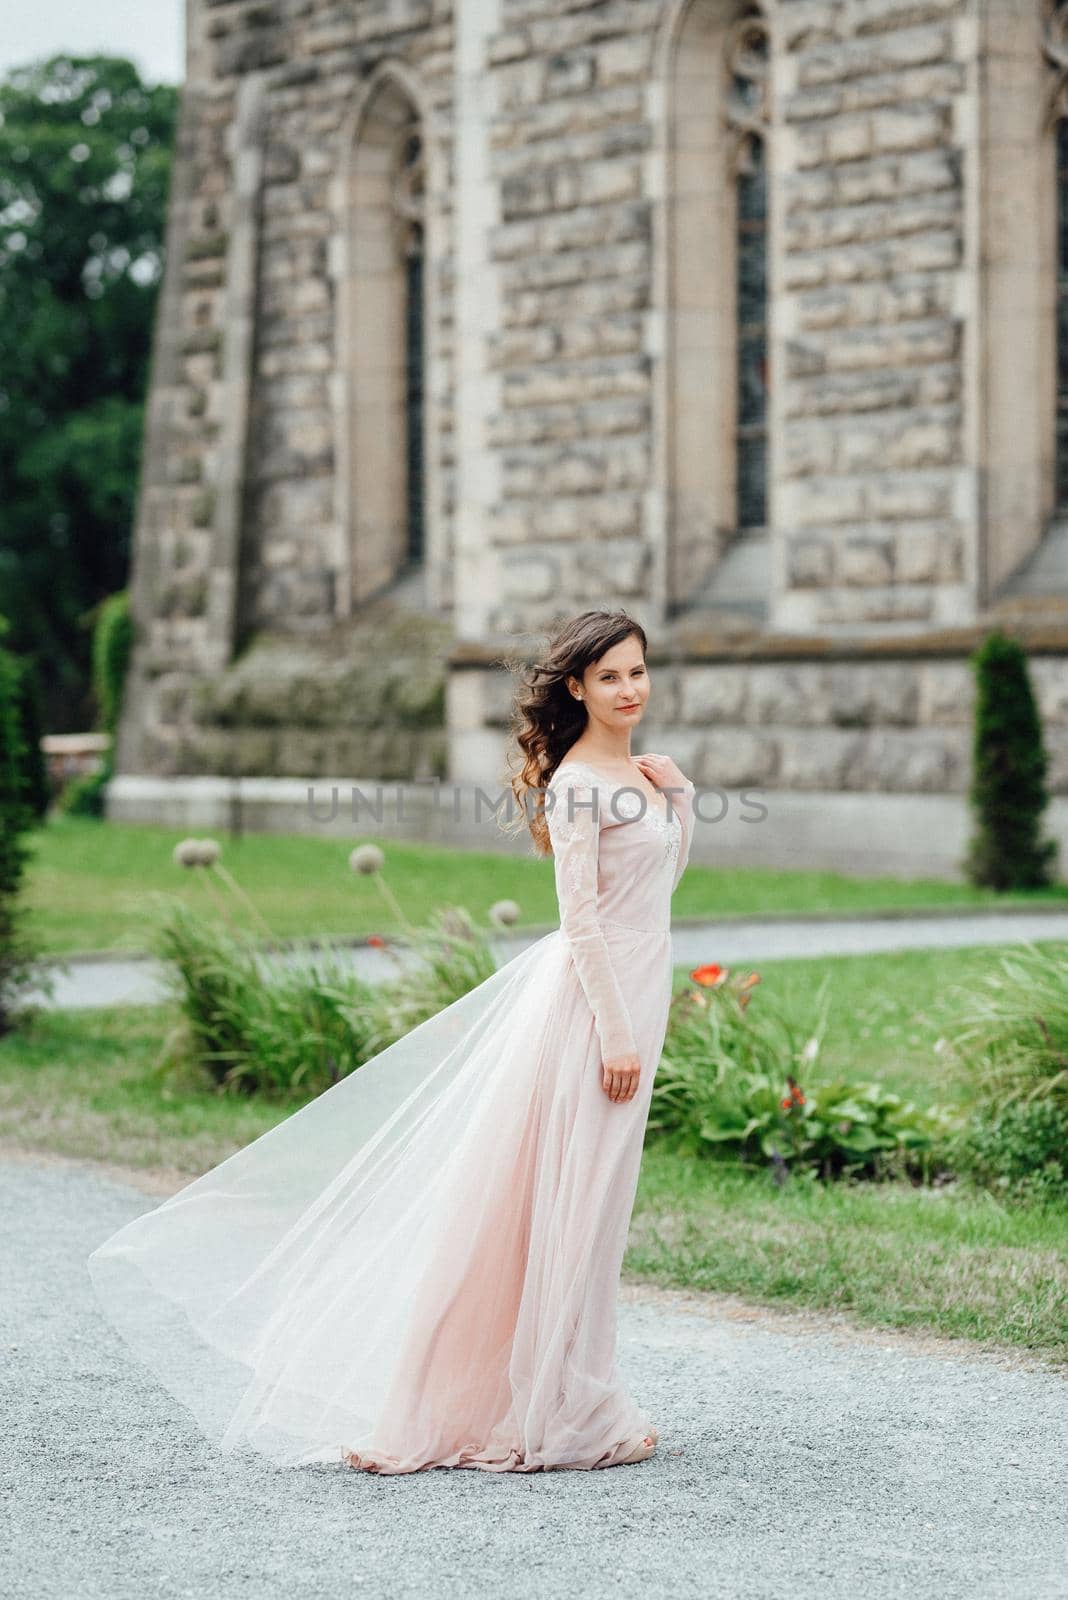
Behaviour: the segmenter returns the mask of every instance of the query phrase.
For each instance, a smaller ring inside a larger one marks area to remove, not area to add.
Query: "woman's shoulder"
[[[563,755],[554,769],[551,782],[555,780],[558,776],[576,769],[586,770],[586,764],[583,758],[582,751],[573,746],[570,750]]]
[[[605,785],[609,781],[594,768],[580,757],[568,755],[556,767],[549,782],[549,788],[560,789],[564,787]]]
[[[570,824],[573,816],[572,805],[577,801],[584,809],[592,806],[592,813],[597,819],[599,826],[603,821],[606,808],[614,791],[612,783],[579,757],[567,756],[555,769],[545,790],[553,798],[547,812],[551,828],[560,826],[564,818]]]
[[[586,788],[593,785],[593,776],[579,762],[568,762],[558,765],[548,783],[547,789],[555,795],[560,795],[569,789]]]
[[[634,783],[633,776],[608,774],[586,762],[581,756],[568,753],[557,766],[549,782],[549,787],[561,787],[565,783],[572,784],[597,785],[614,790]],[[685,787],[691,791],[695,786],[690,778],[682,774]]]

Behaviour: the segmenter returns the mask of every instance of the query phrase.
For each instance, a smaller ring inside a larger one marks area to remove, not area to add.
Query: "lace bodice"
[[[671,805],[650,798],[638,787],[604,775],[582,762],[567,760],[558,767],[546,790],[546,818],[553,847],[561,926],[595,1019],[605,1060],[635,1053],[633,1028],[608,943],[614,929],[648,933],[652,939],[669,939],[671,895],[686,865],[692,834],[694,785],[688,780],[683,794],[670,794]]]

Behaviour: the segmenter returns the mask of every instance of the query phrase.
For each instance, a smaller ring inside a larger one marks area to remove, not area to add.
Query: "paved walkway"
[[[894,914],[853,917],[763,918],[679,923],[673,928],[673,954],[677,965],[690,967],[710,960],[732,965],[784,958],[874,953],[911,948],[944,948],[1038,940],[1068,940],[1068,912],[1063,910],[947,913],[940,908],[927,913],[904,916]],[[54,970],[56,981],[52,1005],[63,1008],[157,1003],[165,992],[163,968],[153,959],[93,958],[73,960]],[[381,951],[360,944],[346,951],[355,971],[370,980],[393,975],[398,969]],[[532,943],[541,933],[517,938],[498,938],[493,943],[500,964]]]
[[[961,1347],[954,1355],[899,1335],[849,1336],[828,1326],[799,1333],[719,1314],[711,1297],[685,1307],[625,1292],[620,1310],[619,1364],[661,1428],[661,1449],[648,1463],[587,1473],[489,1474],[440,1470],[384,1479],[327,1466],[280,1472],[254,1455],[222,1456],[200,1435],[191,1418],[141,1367],[99,1312],[84,1262],[94,1245],[159,1199],[77,1164],[0,1159],[0,1230],[5,1240],[5,1292],[0,1301],[0,1462],[6,1513],[0,1552],[0,1590],[8,1600],[74,1595],[90,1600],[318,1600],[337,1594],[371,1600],[484,1600],[495,1595],[570,1595],[586,1600],[813,1600],[1020,1600],[1065,1600],[1068,1549],[1064,1511],[1068,1452],[1068,1384],[1053,1371],[1029,1370]]]

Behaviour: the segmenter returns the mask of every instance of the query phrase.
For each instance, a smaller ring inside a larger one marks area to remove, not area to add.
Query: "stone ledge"
[[[771,910],[755,915],[740,913],[708,917],[688,915],[672,916],[673,929],[711,929],[728,933],[735,928],[759,928],[784,924],[813,926],[898,921],[949,921],[963,919],[1049,916],[1061,920],[1065,915],[1065,900],[1030,901],[1007,898],[1006,904],[994,903],[904,906],[803,911]],[[253,940],[261,950],[310,951],[334,947],[359,949],[367,944],[368,934],[331,933],[325,936],[292,936]],[[91,950],[70,950],[55,958],[56,964],[80,966],[156,962],[159,957],[147,950]],[[519,943],[546,935],[559,925],[555,922],[523,922],[521,932],[510,937]],[[410,948],[410,941],[401,929],[389,934],[389,943],[402,948]],[[494,935],[499,943],[510,941],[498,933]]]
[[[960,865],[973,824],[965,796],[936,794],[757,790],[768,815],[757,823],[743,816],[728,787],[726,814],[720,824],[701,814],[700,789],[691,859],[693,865],[833,870],[859,877],[881,876],[962,881]],[[240,825],[245,831],[318,833],[329,838],[402,838],[458,848],[537,857],[527,831],[503,832],[488,809],[480,822],[473,818],[474,789],[508,798],[503,780],[486,780],[477,785],[441,782],[440,789],[460,797],[460,817],[453,821],[446,806],[434,812],[427,784],[383,782],[383,817],[354,820],[344,800],[354,786],[371,796],[379,780],[371,778],[303,779],[293,778],[232,780],[221,777],[153,778],[127,774],[112,779],[106,794],[107,819],[197,829],[228,829],[236,792],[240,797]],[[1059,842],[1062,872],[1068,862],[1068,797],[1054,797],[1047,810],[1045,831]],[[339,790],[338,816],[318,821],[307,810],[308,789],[321,810],[328,808],[332,786]]]
[[[1029,655],[1068,655],[1068,620],[991,620],[973,624],[875,636],[777,633],[742,627],[736,632],[708,627],[678,625],[662,639],[650,637],[648,658],[651,664],[683,665],[717,661],[791,661],[959,659],[977,648],[996,628],[1018,641]],[[501,665],[501,658],[523,656],[522,646],[514,640],[486,640],[460,640],[445,658],[449,670],[469,670]]]

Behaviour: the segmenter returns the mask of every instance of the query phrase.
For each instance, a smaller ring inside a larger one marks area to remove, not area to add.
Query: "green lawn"
[[[820,1076],[877,1080],[924,1105],[949,1100],[965,1104],[972,1098],[972,1085],[955,1074],[949,1055],[937,1047],[951,1021],[966,1009],[968,994],[980,976],[997,962],[998,947],[975,946],[956,949],[919,949],[851,956],[820,957],[741,964],[736,971],[756,970],[762,976],[751,1003],[755,1009],[764,995],[806,1032],[814,1033],[818,1022],[817,990],[825,975],[830,974],[827,1027],[819,1058]],[[1068,954],[1068,944],[1043,940],[1043,947]],[[680,971],[676,986],[687,987],[689,979]],[[715,950],[706,959],[717,960]]]
[[[766,1174],[744,1172],[734,1165],[683,1161],[653,1148],[646,1150],[624,1269],[664,1286],[733,1293],[755,1301],[844,1312],[865,1326],[902,1328],[1038,1351],[1068,1372],[1068,1205],[1007,1206],[989,1193],[960,1186],[918,1188],[901,1183],[810,1186],[795,1180],[778,1190]]]
[[[193,1174],[205,1170],[304,1102],[300,1099],[281,1105],[205,1093],[197,1083],[181,1083],[154,1070],[168,1032],[177,1022],[176,1008],[164,1006],[44,1011],[26,1028],[0,1039],[0,1137],[59,1151],[134,1166],[167,1165]],[[973,948],[760,963],[761,980],[751,1003],[755,1010],[764,998],[787,1011],[806,1030],[817,1021],[816,990],[826,971],[833,974],[827,1028],[820,1066],[824,1074],[878,1079],[921,1103],[969,1100],[970,1085],[956,1080],[936,1046],[948,1018],[962,1007],[961,998],[996,958],[990,948]],[[690,985],[685,969],[676,970],[676,987]]]
[[[779,1190],[764,1172],[744,1172],[735,1165],[681,1160],[650,1143],[645,1152],[626,1267],[658,1283],[735,1292],[755,1301],[842,1310],[866,1325],[903,1327],[1033,1349],[1068,1367],[1068,1205],[1012,1205],[963,1184],[924,1190],[905,1183],[814,1186],[795,1179]],[[0,1039],[0,1142],[139,1168],[164,1167],[194,1177],[273,1126],[303,1101],[277,1104],[220,1097],[157,1069],[160,1047],[176,1015],[170,1007],[44,1013],[25,1031]],[[765,963],[751,1005],[767,1000],[784,1007],[803,1025],[815,1020],[815,992],[826,971],[833,979],[822,1072],[876,1078],[924,1103],[969,1099],[969,1084],[952,1080],[936,1044],[951,1016],[962,1013],[970,987],[997,959],[996,949],[978,948]]]
[[[176,1008],[164,1006],[42,1012],[29,1026],[0,1040],[0,1143],[143,1169],[161,1167],[196,1176],[273,1126],[300,1102],[284,1108],[240,1097],[222,1097],[156,1069],[162,1043],[177,1019]]]
[[[43,949],[57,953],[94,950],[137,951],[149,948],[149,912],[155,892],[175,893],[209,910],[215,906],[202,873],[179,868],[171,861],[174,844],[192,830],[108,823],[59,816],[33,834],[26,900]],[[396,921],[374,878],[355,876],[346,865],[352,845],[374,835],[337,839],[299,835],[247,834],[232,842],[221,832],[222,862],[251,896],[269,927],[281,938],[315,935],[356,936],[397,931]],[[677,918],[918,908],[1068,902],[1068,884],[1010,897],[961,885],[924,880],[860,879],[827,872],[693,867],[688,868],[672,902]],[[386,855],[386,877],[405,914],[420,923],[434,906],[461,902],[480,920],[498,898],[516,899],[526,926],[553,926],[557,917],[552,863],[532,855],[469,851],[377,838]],[[252,927],[249,916],[219,884],[218,891],[240,925]]]

